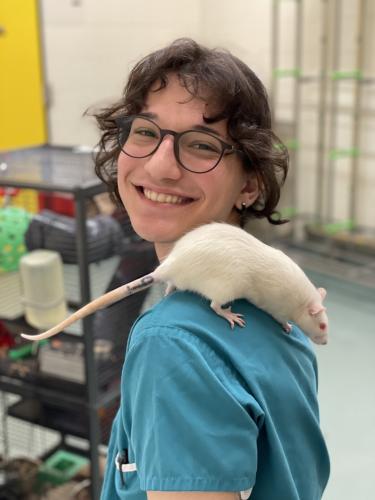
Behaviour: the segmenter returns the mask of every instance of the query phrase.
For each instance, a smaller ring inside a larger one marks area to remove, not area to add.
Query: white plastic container
[[[42,249],[32,251],[22,257],[20,261],[20,270],[26,321],[35,328],[40,329],[47,329],[66,318],[68,313],[65,298],[62,261],[59,253],[49,250]]]

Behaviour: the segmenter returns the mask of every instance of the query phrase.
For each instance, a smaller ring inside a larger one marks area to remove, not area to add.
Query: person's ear
[[[241,211],[245,208],[250,207],[258,198],[260,193],[259,184],[256,176],[252,175],[247,178],[244,186],[235,204],[236,208]]]

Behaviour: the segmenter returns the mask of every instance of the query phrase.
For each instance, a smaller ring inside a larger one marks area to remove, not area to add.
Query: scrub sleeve
[[[245,402],[240,403],[233,392],[227,385],[228,369],[209,347],[187,331],[165,327],[157,327],[144,330],[128,352],[123,377],[123,399],[126,403],[122,408],[121,415],[125,428],[129,429],[129,462],[135,462],[141,490],[184,491],[241,491],[250,489],[254,484],[257,467],[257,448],[258,426],[262,422],[263,412],[254,399],[247,393]]]

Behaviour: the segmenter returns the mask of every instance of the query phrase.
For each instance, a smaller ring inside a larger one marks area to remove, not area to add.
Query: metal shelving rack
[[[360,134],[361,124],[361,112],[363,85],[371,83],[371,79],[364,79],[364,44],[366,37],[366,0],[357,0],[357,17],[355,29],[355,54],[354,69],[343,71],[341,67],[342,47],[341,43],[342,31],[342,20],[343,12],[341,0],[332,0],[332,7],[334,14],[334,23],[332,31],[332,48],[331,89],[330,93],[331,107],[331,121],[329,131],[328,145],[329,155],[327,182],[327,188],[326,213],[324,219],[330,222],[334,222],[334,202],[336,197],[335,186],[335,176],[337,160],[344,157],[350,158],[350,184],[348,218],[351,224],[355,224],[357,220],[359,189],[359,169],[361,150],[361,138]],[[340,87],[343,82],[353,82],[353,105],[350,114],[352,119],[351,144],[346,148],[338,148],[337,134],[339,124],[338,120],[341,112],[339,103]]]
[[[363,95],[364,90],[375,83],[375,79],[366,74],[365,47],[370,33],[368,22],[370,4],[369,0],[358,0],[355,4],[355,11],[350,22],[350,30],[353,37],[352,47],[354,55],[352,62],[343,61],[343,31],[344,13],[348,18],[348,7],[354,7],[343,0],[324,0],[314,3],[314,9],[320,9],[320,19],[317,36],[319,56],[319,67],[314,75],[305,75],[306,69],[302,67],[305,37],[305,25],[304,13],[308,4],[307,0],[273,0],[271,58],[272,69],[271,98],[276,128],[281,137],[289,148],[291,159],[291,178],[286,186],[290,192],[286,200],[282,200],[284,208],[286,202],[292,215],[299,215],[298,219],[309,230],[315,232],[315,237],[321,237],[326,240],[328,253],[332,250],[332,245],[334,241],[340,244],[353,241],[353,249],[358,242],[363,250],[362,240],[366,239],[367,251],[372,246],[375,252],[375,234],[359,225],[359,213],[361,161],[367,156],[362,143],[362,120],[365,112]],[[313,147],[316,154],[316,162],[314,168],[314,207],[311,213],[301,212],[297,198],[298,178],[301,174],[304,163],[304,146],[300,141],[304,125],[301,115],[305,105],[302,101],[302,90],[304,86],[317,83],[317,101],[315,105],[317,130],[316,143]],[[294,17],[290,16],[288,27],[292,32],[292,60],[287,68],[280,68],[279,61],[283,50],[282,43],[283,29],[280,22],[280,13],[288,4],[294,7]],[[337,179],[339,172],[339,161],[346,158],[350,163],[348,167],[349,177],[345,194],[347,201],[346,214],[338,216],[336,206],[338,200]],[[290,82],[292,93],[292,100],[289,104],[292,118],[288,124],[278,120],[278,100],[280,93],[280,82],[287,77]],[[339,120],[344,113],[351,121],[350,134],[344,142],[338,140]],[[341,85],[345,83],[353,85],[349,96],[353,104],[344,107],[341,100]],[[359,235],[365,231],[364,239]]]
[[[300,123],[300,101],[301,82],[300,78],[302,61],[302,52],[303,38],[302,27],[303,5],[302,0],[273,0],[272,9],[272,32],[271,55],[271,62],[272,74],[270,92],[270,101],[273,118],[273,122],[276,126],[276,131],[280,127],[280,132],[285,143],[289,150],[290,155],[291,171],[290,180],[287,181],[289,185],[289,198],[286,202],[290,204],[285,208],[289,211],[293,210],[296,205],[297,179],[298,173],[299,140],[298,136]],[[295,34],[292,66],[280,67],[280,51],[281,47],[280,40],[281,33],[280,26],[280,19],[282,8],[282,4],[293,3],[295,8],[293,26]],[[294,96],[291,113],[291,120],[286,123],[279,123],[276,116],[278,93],[279,95],[279,81],[287,79],[292,87]]]
[[[75,206],[76,232],[76,246],[79,271],[80,295],[82,304],[89,302],[91,297],[86,219],[86,201],[96,195],[105,191],[105,187],[95,176],[90,154],[85,156],[69,153],[70,162],[63,164],[49,160],[49,148],[37,148],[35,152],[41,151],[43,155],[43,161],[29,162],[23,167],[22,154],[27,155],[27,151],[16,153],[22,157],[14,162],[14,154],[0,153],[0,187],[9,187],[47,192],[69,193],[74,196]],[[91,464],[91,499],[95,500],[99,498],[101,483],[99,464],[99,447],[101,443],[101,431],[98,411],[119,397],[119,385],[116,384],[105,393],[99,394],[98,375],[94,351],[93,317],[89,316],[82,321],[82,335],[80,339],[84,346],[84,361],[86,378],[85,395],[74,394],[46,386],[0,373],[0,393],[7,393],[16,394],[22,397],[35,397],[43,401],[73,409],[77,413],[88,415],[88,431],[89,457]],[[66,436],[62,435],[62,445]],[[67,154],[65,149],[62,154]]]

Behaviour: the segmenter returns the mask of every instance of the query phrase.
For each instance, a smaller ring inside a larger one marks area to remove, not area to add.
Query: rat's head
[[[316,301],[309,304],[307,308],[302,313],[298,321],[298,324],[305,333],[317,344],[326,344],[328,335],[328,319],[326,309],[323,305],[323,301],[326,295],[326,290],[322,288],[318,288],[319,296]]]

